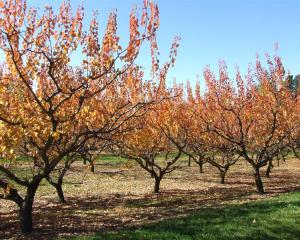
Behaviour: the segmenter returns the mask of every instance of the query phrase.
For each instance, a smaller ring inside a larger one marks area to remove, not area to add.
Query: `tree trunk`
[[[221,179],[220,183],[223,184],[225,184],[225,179],[226,171],[220,171],[220,175]]]
[[[254,173],[255,181],[257,189],[260,194],[264,194],[265,193],[262,181],[259,170],[260,170],[259,167],[257,167],[253,170],[255,171]]]
[[[32,212],[34,199],[36,191],[38,187],[38,184],[30,186],[27,189],[26,195],[24,200],[20,206],[19,217],[21,230],[23,234],[27,234],[32,232],[33,231]]]
[[[83,157],[83,164],[86,165],[87,160],[85,159],[87,158]]]
[[[32,213],[32,209],[33,201],[27,200],[29,201],[24,201],[21,206],[19,214],[21,231],[22,231],[23,234],[31,233],[33,230]]]
[[[199,164],[199,169],[200,173],[203,173],[203,163],[201,162],[197,163]]]
[[[95,172],[94,161],[92,160],[90,160],[90,169],[93,174]]]
[[[60,175],[58,178],[57,182],[53,181],[51,177],[50,176],[46,177],[47,180],[56,190],[59,200],[60,203],[66,203],[62,187],[63,179],[64,176],[66,172],[66,169],[64,169],[64,170]]]
[[[188,167],[192,166],[191,165],[191,156],[189,156],[188,159]]]
[[[266,172],[266,177],[270,178],[268,177],[270,177],[270,173],[273,167],[273,164],[271,160],[270,162],[269,160],[268,165]]]
[[[59,183],[55,184],[51,184],[55,187],[60,203],[66,203],[62,187],[62,183]]]
[[[159,193],[160,187],[161,178],[155,178],[154,193]]]

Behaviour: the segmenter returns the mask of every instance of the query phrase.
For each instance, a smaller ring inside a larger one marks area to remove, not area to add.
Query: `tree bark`
[[[60,203],[66,203],[62,187],[62,183],[58,183],[54,184],[50,183],[55,187]]]
[[[271,160],[270,162],[269,160],[268,165],[266,172],[266,177],[268,177],[269,179],[271,171],[273,167],[273,164]]]
[[[19,215],[20,225],[22,233],[25,234],[31,233],[33,230],[32,212],[34,199],[35,195],[37,189],[39,184],[36,184],[29,186],[27,189],[26,195],[24,200],[20,206]]]
[[[154,193],[159,193],[160,189],[160,186],[161,178],[157,178],[156,176],[155,180],[154,191]]]
[[[203,173],[203,163],[201,162],[197,163],[199,164],[199,169],[200,173]]]
[[[90,169],[93,174],[95,171],[94,161],[92,159],[90,162]]]
[[[257,189],[257,190],[260,194],[264,194],[265,193],[262,180],[260,174],[259,169],[260,171],[259,167],[255,167],[254,172],[255,181]]]
[[[51,177],[50,176],[46,177],[47,180],[56,190],[58,197],[60,203],[66,203],[62,187],[63,181],[64,176],[67,170],[67,168],[65,168],[60,174],[58,178],[57,182],[53,181]]]
[[[223,184],[225,184],[225,176],[227,171],[220,171],[220,175],[221,179],[220,183]]]
[[[188,159],[188,167],[192,166],[191,165],[191,156],[189,156]]]

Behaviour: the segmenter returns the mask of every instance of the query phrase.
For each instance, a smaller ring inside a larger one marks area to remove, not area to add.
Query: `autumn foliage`
[[[183,125],[185,114],[185,107],[182,103],[182,86],[174,85],[171,92],[164,88],[160,88],[159,93],[162,100],[153,107],[142,117],[137,120],[136,127],[133,131],[122,135],[120,139],[117,140],[117,150],[118,154],[129,159],[135,160],[139,164],[141,168],[148,172],[154,180],[154,192],[158,194],[160,187],[160,183],[164,176],[178,168],[177,163],[187,143],[187,128]]]
[[[298,104],[286,85],[286,81],[287,77],[279,57],[275,56],[273,61],[268,58],[268,69],[263,68],[258,58],[254,69],[250,69],[246,77],[243,79],[238,70],[234,81],[229,78],[225,63],[221,62],[218,77],[208,68],[204,70],[204,76],[208,90],[202,94],[200,99],[194,108],[199,117],[195,122],[195,126],[193,130],[197,135],[192,134],[191,148],[200,153],[206,155],[206,161],[212,163],[219,168],[210,158],[215,158],[214,151],[223,157],[230,153],[232,162],[237,157],[241,157],[251,165],[253,169],[253,173],[258,191],[262,193],[264,192],[260,169],[267,164],[271,164],[274,159],[281,156],[282,152],[288,150],[289,146],[289,136],[292,136],[298,128],[297,124],[299,115],[296,109]]]
[[[141,9],[133,9],[129,17],[129,39],[127,45],[121,47],[120,38],[117,34],[117,12],[110,13],[104,35],[100,38],[96,12],[87,29],[83,26],[84,10],[81,6],[73,13],[69,1],[64,1],[56,15],[50,6],[46,7],[41,15],[35,8],[29,8],[24,0],[0,0],[0,43],[1,53],[5,58],[0,70],[0,164],[0,199],[13,201],[18,205],[21,229],[23,233],[33,232],[32,210],[36,192],[42,180],[47,179],[57,190],[63,203],[65,201],[62,189],[63,178],[73,162],[88,159],[91,164],[101,151],[106,151],[133,160],[154,179],[154,193],[160,192],[160,183],[164,176],[180,167],[179,160],[185,154],[198,163],[203,173],[203,164],[209,164],[218,169],[222,185],[228,170],[238,161],[244,161],[251,165],[255,184],[259,193],[265,193],[262,177],[262,167],[268,166],[267,175],[270,175],[274,161],[282,158],[292,151],[299,157],[300,141],[299,121],[300,114],[299,99],[288,87],[288,76],[279,57],[271,58],[267,56],[267,68],[258,58],[255,65],[244,78],[238,70],[234,79],[230,79],[225,62],[221,62],[217,76],[207,67],[204,72],[204,83],[182,85],[175,83],[170,87],[166,82],[168,70],[174,65],[180,40],[176,37],[170,49],[169,59],[161,64],[156,36],[159,25],[159,13],[157,5],[151,1],[144,0]],[[151,79],[146,81],[143,68],[136,63],[143,42],[148,42],[150,47],[148,54],[152,61]],[[76,54],[81,56],[78,67],[71,63],[71,58]],[[20,165],[26,174],[16,171]],[[64,166],[57,176],[58,166]]]
[[[150,42],[153,63],[156,70],[156,31],[159,25],[158,7],[152,2],[144,1],[140,18],[135,10],[130,15],[130,38],[127,46],[121,46],[117,34],[117,15],[113,11],[109,16],[105,32],[102,41],[99,35],[96,14],[92,19],[87,32],[83,28],[83,21],[84,13],[82,5],[73,13],[69,1],[63,2],[57,15],[50,6],[46,6],[41,16],[34,8],[28,8],[26,2],[21,0],[15,1],[0,1],[0,47],[5,57],[5,61],[2,66],[0,89],[1,93],[0,106],[1,131],[0,142],[1,146],[0,185],[4,191],[0,198],[14,201],[20,207],[20,218],[21,228],[24,233],[32,231],[32,210],[35,194],[41,181],[49,176],[59,163],[72,154],[81,151],[91,139],[109,140],[116,134],[128,130],[124,127],[126,122],[146,111],[146,106],[157,101],[158,97],[154,90],[165,84],[157,78],[147,82],[143,82],[143,72],[139,66],[135,64],[135,60],[138,55],[141,44],[146,41]],[[25,178],[14,172],[14,165],[25,164],[28,172]],[[81,63],[74,67],[71,63],[72,54],[81,54]],[[18,191],[20,185],[27,191],[23,194]]]

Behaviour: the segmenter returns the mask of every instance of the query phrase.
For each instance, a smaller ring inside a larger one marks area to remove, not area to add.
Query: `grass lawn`
[[[125,163],[129,160],[119,157],[120,156],[116,156],[108,154],[101,154],[96,161],[97,162],[101,163],[101,162],[113,164],[120,163]]]
[[[174,239],[183,240],[208,239],[212,240],[219,239],[260,239],[269,240],[273,239],[288,240],[296,240],[300,239],[300,192],[294,192],[275,197],[267,200],[254,201],[242,204],[234,205],[218,208],[206,208],[194,214],[181,218],[177,218],[146,225],[133,229],[125,229],[120,231],[104,233],[89,237],[78,237],[72,239],[82,239],[93,240],[100,239],[115,240],[120,239],[124,240],[129,239],[135,240],[158,239],[163,239],[167,240]]]

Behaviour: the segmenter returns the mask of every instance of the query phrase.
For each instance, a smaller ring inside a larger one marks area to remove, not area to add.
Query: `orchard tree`
[[[32,209],[36,192],[42,180],[48,177],[65,158],[79,151],[91,139],[95,138],[108,139],[122,128],[125,123],[146,110],[146,106],[156,101],[156,95],[145,98],[142,68],[135,64],[142,42],[149,41],[153,60],[157,49],[156,32],[159,24],[158,7],[152,2],[144,1],[139,20],[137,11],[133,10],[130,15],[129,42],[125,47],[120,45],[117,33],[117,17],[114,11],[109,16],[107,25],[102,41],[98,33],[98,24],[95,15],[92,19],[87,31],[83,31],[83,7],[79,7],[74,14],[68,1],[62,3],[57,15],[50,6],[46,6],[43,13],[38,14],[36,9],[28,7],[25,0],[0,0],[0,44],[1,52],[5,57],[5,61],[2,67],[0,86],[0,147],[1,151],[0,170],[0,187],[4,190],[0,195],[0,199],[10,200],[16,203],[19,207],[20,226],[23,233],[33,232]],[[71,59],[76,54],[81,56],[79,60],[79,67],[74,67],[71,63]],[[159,82],[146,83],[151,88],[158,88]],[[21,167],[27,174],[21,174],[14,170]],[[24,193],[19,192],[21,188],[26,189]]]
[[[206,145],[203,144],[205,143],[198,141],[200,142],[193,142],[193,144],[191,145],[189,145],[189,151],[185,150],[184,152],[199,166],[199,171],[200,173],[204,173],[203,169],[203,165],[207,163],[208,163],[208,158],[207,154],[210,154],[210,151],[206,150]]]
[[[100,153],[105,150],[108,144],[107,140],[103,141],[99,141],[96,137],[88,140],[85,144],[77,150],[69,154],[67,154],[61,162],[61,164],[58,164],[54,170],[46,177],[47,181],[56,189],[57,195],[60,203],[67,203],[65,197],[62,186],[65,177],[67,173],[71,168],[74,163],[80,161],[85,161],[82,163],[88,162],[90,166],[89,167],[91,172],[94,173],[95,169],[94,164],[94,160],[99,157]]]
[[[78,153],[79,155],[82,159],[84,164],[89,163],[90,167],[90,171],[93,173],[95,172],[95,168],[94,161],[99,157],[102,152],[108,149],[109,149],[109,145],[111,145],[112,139],[107,140],[93,139],[86,144],[86,146],[82,147]]]
[[[240,156],[236,154],[235,148],[227,144],[221,145],[217,145],[211,148],[210,154],[208,158],[207,157],[207,162],[217,169],[219,171],[220,177],[220,182],[221,184],[225,184],[225,177],[230,167],[236,163],[240,158]]]
[[[208,130],[202,116],[200,115],[205,114],[204,107],[205,109],[205,99],[201,96],[200,89],[200,85],[197,80],[194,95],[189,82],[187,82],[187,104],[186,108],[189,114],[185,117],[193,119],[188,126],[189,131],[188,146],[189,151],[184,151],[188,155],[199,165],[200,173],[203,173],[203,165],[208,163],[217,169],[220,173],[220,181],[223,185],[225,182],[225,177],[230,167],[235,164],[240,157],[236,152],[235,146],[231,143],[219,136],[213,132]]]
[[[300,159],[300,139],[299,132],[293,136],[290,137],[289,142],[289,149],[291,149],[295,157],[298,157],[296,158]]]
[[[58,198],[60,203],[66,203],[65,197],[62,186],[64,178],[66,174],[70,169],[72,164],[77,160],[78,160],[78,156],[75,153],[67,154],[63,160],[63,164],[61,167],[60,165],[55,168],[48,176],[46,176],[47,181],[54,187],[57,193]]]
[[[294,106],[292,105],[289,106],[292,108],[294,108],[290,111],[289,115],[291,119],[291,121],[295,121],[293,123],[291,122],[289,123],[293,125],[294,129],[289,136],[289,139],[288,150],[282,153],[286,155],[289,151],[292,151],[297,158],[300,159],[300,105],[299,103],[300,99],[299,94],[295,99]],[[278,164],[279,166],[279,162],[278,160]]]
[[[209,68],[205,70],[204,75],[208,89],[205,98],[204,113],[202,118],[206,125],[207,129],[230,143],[237,153],[247,161],[252,167],[257,189],[259,193],[265,193],[260,171],[262,167],[267,165],[273,158],[278,156],[282,149],[286,147],[288,137],[294,129],[294,119],[291,114],[294,110],[294,99],[288,88],[284,85],[285,73],[280,58],[275,56],[273,61],[268,58],[269,69],[262,68],[261,61],[257,60],[254,72],[250,71],[246,77],[246,81],[243,79],[238,70],[235,81],[229,79],[225,63],[220,63],[219,79],[216,78]]]
[[[165,88],[163,95],[163,100],[148,111],[141,120],[139,118],[138,128],[134,131],[123,135],[117,146],[118,146],[119,155],[135,161],[139,164],[141,168],[148,172],[154,180],[154,193],[159,193],[160,189],[160,184],[165,175],[171,173],[180,166],[177,163],[186,145],[187,133],[185,126],[181,124],[184,120],[184,106],[181,101],[182,99],[182,91],[180,86],[173,86],[173,89],[169,92]],[[162,91],[160,88],[160,92],[162,95]]]
[[[187,81],[186,86],[187,97],[186,106],[186,119],[193,119],[187,127],[189,133],[188,135],[187,148],[184,150],[185,154],[189,156],[189,159],[193,159],[193,160],[199,167],[200,173],[203,173],[203,165],[207,163],[210,152],[209,147],[205,143],[208,136],[208,132],[206,131],[206,127],[200,116],[203,112],[203,100],[201,96],[200,89],[200,85],[199,81],[196,82],[195,93],[194,95],[191,85],[189,81]]]

